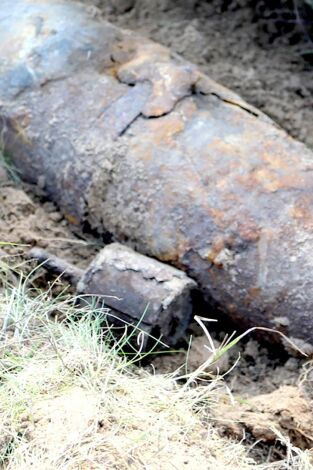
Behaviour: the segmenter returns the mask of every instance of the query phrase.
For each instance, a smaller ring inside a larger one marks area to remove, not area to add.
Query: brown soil
[[[105,17],[121,26],[136,30],[171,48],[193,62],[197,63],[208,75],[237,92],[250,103],[261,109],[298,139],[313,147],[313,91],[312,68],[300,55],[301,43],[291,46],[287,37],[278,37],[269,45],[270,38],[260,31],[259,23],[254,21],[255,12],[248,2],[241,2],[244,6],[239,9],[230,1],[230,8],[221,13],[220,1],[198,1],[194,10],[182,8],[182,0],[176,2],[164,1],[138,0],[135,7],[125,14],[118,14],[106,1],[102,11]],[[241,353],[241,362],[228,377],[228,384],[239,401],[247,399],[241,407],[225,406],[217,420],[226,415],[238,424],[223,422],[219,429],[240,439],[244,431],[255,438],[271,443],[274,437],[270,430],[272,424],[291,438],[293,443],[304,448],[312,447],[312,433],[311,396],[298,387],[303,360],[292,357],[279,358],[271,356],[270,350],[251,340],[234,350],[221,367],[223,371],[227,369],[225,363],[231,363]],[[54,205],[49,202],[41,203],[38,197],[35,201],[24,190],[7,179],[5,172],[0,165],[0,241],[39,246],[49,249],[82,267],[86,266],[99,247],[99,241],[72,232]],[[176,355],[159,357],[154,365],[158,372],[172,371],[185,363],[186,351]],[[195,370],[206,357],[203,338],[199,338],[196,342],[188,361],[190,369]],[[18,255],[18,259],[29,247],[1,247],[0,256]],[[58,419],[59,408],[63,409],[65,403],[58,403],[54,419]],[[90,3],[99,4],[103,3],[96,0]]]
[[[215,415],[220,427],[220,431],[227,435],[235,436],[239,439],[247,433],[256,440],[261,440],[266,443],[273,443],[277,438],[277,431],[284,436],[289,438],[292,444],[303,449],[308,449],[312,448],[313,443],[312,420],[313,422],[312,406],[306,398],[297,387],[287,386],[282,386],[271,393],[252,397],[245,401],[241,401],[237,400],[236,406],[230,405],[220,405]]]
[[[303,449],[311,449],[313,445],[313,416],[312,383],[313,377],[312,362],[292,357],[280,358],[271,356],[271,351],[250,338],[246,343],[241,343],[233,348],[215,364],[206,369],[207,374],[206,379],[214,378],[218,374],[225,374],[225,380],[232,394],[232,403],[219,403],[212,415],[216,422],[216,426],[221,436],[231,437],[239,440],[243,439],[247,448],[251,448],[250,455],[257,462],[262,463],[266,461],[275,462],[285,456],[285,446],[279,439],[280,435],[293,445]],[[168,373],[178,371],[179,377],[197,371],[209,357],[207,338],[203,335],[193,339],[189,351],[183,350],[174,354],[157,357],[153,362],[153,368],[158,373]],[[240,359],[236,367],[228,374],[229,369]],[[218,341],[214,340],[216,347],[218,347]]]
[[[0,242],[6,242],[19,244],[16,246],[6,246],[2,251],[2,257],[10,255],[16,257],[18,261],[21,259],[19,255],[23,255],[34,245],[51,250],[55,254],[64,257],[69,261],[76,264],[81,267],[85,267],[92,258],[96,252],[100,242],[82,234],[76,235],[69,229],[68,224],[54,205],[50,202],[40,203],[37,196],[37,201],[32,197],[26,193],[27,187],[13,181],[8,177],[7,172],[0,162]]]
[[[271,393],[279,387],[283,385],[298,385],[302,371],[302,367],[306,362],[303,358],[289,357],[284,358],[271,355],[270,349],[262,345],[255,340],[250,339],[246,342],[241,342],[224,355],[217,363],[208,368],[213,375],[217,372],[221,374],[227,373],[226,380],[232,392],[236,395],[243,399],[260,394]],[[191,342],[190,348],[186,347],[174,353],[158,356],[153,362],[153,366],[156,371],[162,373],[172,373],[179,369],[181,375],[194,372],[207,360],[210,355],[208,348],[209,344],[207,339],[204,335],[196,337],[186,335],[186,339]],[[229,375],[227,370],[240,358],[238,365]],[[220,344],[218,341],[214,340],[215,344]]]
[[[270,350],[253,339],[234,348],[218,362],[219,373],[225,374],[240,355],[240,362],[232,372],[226,376],[226,381],[236,401],[236,406],[229,405],[219,406],[220,414],[216,415],[217,428],[221,434],[241,439],[244,432],[248,436],[247,443],[251,444],[261,437],[262,443],[254,446],[251,454],[257,461],[262,462],[271,454],[273,460],[280,458],[285,449],[273,444],[272,424],[285,435],[292,437],[292,442],[304,448],[308,447],[310,442],[312,417],[307,411],[311,409],[312,391],[312,371],[308,368],[306,388],[299,386],[304,360],[293,357],[273,357]],[[85,241],[73,234],[55,207],[50,203],[41,204],[33,200],[24,190],[8,180],[2,170],[0,188],[0,240],[31,245],[36,244],[64,257],[82,267],[86,266],[99,248],[95,240]],[[179,374],[183,375],[194,371],[206,361],[209,355],[205,336],[197,336],[200,331],[196,331],[190,350],[184,349],[177,353],[158,356],[150,367],[158,373],[170,373],[180,368]],[[18,264],[24,259],[29,246],[6,247],[1,248],[0,261],[6,261],[8,256]],[[36,283],[42,286],[51,280],[42,270],[37,275]],[[284,411],[273,411],[275,406],[279,407],[283,399]],[[54,425],[60,415],[52,413]],[[215,376],[216,365],[208,370]],[[49,425],[43,424],[45,432],[49,432]],[[70,417],[69,428],[75,428]],[[221,414],[229,418],[221,422]],[[299,398],[301,393],[305,393],[306,398]],[[219,338],[223,339],[223,333],[219,333]],[[192,327],[189,334],[195,334]],[[298,408],[295,393],[300,404]],[[38,423],[34,429],[41,429]],[[237,424],[231,424],[230,420],[234,420]],[[284,425],[287,418],[288,428]],[[190,338],[186,334],[186,343]],[[238,403],[245,405],[238,408]],[[51,439],[52,452],[54,443]],[[289,391],[292,395],[289,401]],[[64,286],[60,284],[60,291]],[[45,416],[45,412],[38,415]]]
[[[93,421],[97,414],[98,408],[97,397],[79,387],[75,387],[60,395],[56,394],[43,400],[35,405],[31,420],[25,415],[25,427],[27,431],[29,440],[35,441],[38,446],[43,448],[45,453],[45,457],[53,462],[53,457],[61,454],[61,450],[83,440],[84,434]],[[55,459],[55,468],[61,468],[63,464]]]

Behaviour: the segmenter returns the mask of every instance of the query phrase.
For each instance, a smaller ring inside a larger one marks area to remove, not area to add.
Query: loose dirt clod
[[[312,403],[303,395],[298,387],[290,386],[283,386],[269,394],[259,395],[240,402],[240,398],[237,399],[235,405],[221,405],[216,412],[216,418],[219,423],[221,431],[228,435],[240,438],[246,433],[253,436],[254,439],[269,443],[273,443],[277,438],[279,433],[285,436],[294,445],[304,449],[311,449],[313,446],[313,434],[312,430],[313,416],[313,412]]]
[[[90,243],[77,237],[69,230],[67,222],[63,218],[61,214],[57,212],[55,206],[48,212],[47,208],[31,199],[22,188],[15,185],[10,181],[6,179],[2,187],[0,183],[0,242],[6,242],[15,243],[17,246],[6,246],[6,257],[19,255],[19,260],[21,260],[20,255],[27,252],[31,246],[36,244],[41,247],[46,247],[48,246],[58,254],[66,256],[71,262],[75,262],[79,266],[85,267],[95,254],[97,250],[97,241],[92,239]]]

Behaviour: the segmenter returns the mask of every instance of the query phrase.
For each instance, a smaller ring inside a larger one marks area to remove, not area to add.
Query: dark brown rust
[[[284,318],[284,329],[292,337],[313,343],[313,154],[305,146],[295,141],[269,119],[236,96],[200,73],[194,66],[173,55],[163,47],[102,22],[89,18],[83,7],[65,1],[3,0],[0,13],[0,114],[5,145],[24,178],[35,183],[44,176],[46,192],[59,205],[72,223],[88,223],[100,232],[110,231],[119,240],[128,240],[140,251],[185,269],[198,283],[207,299],[244,325],[278,326],[277,318]]]
[[[30,259],[36,260],[39,264],[39,266],[45,268],[49,273],[60,276],[62,279],[67,280],[72,284],[76,285],[84,274],[83,270],[78,268],[65,260],[56,256],[41,248],[34,247],[30,250],[28,255]]]
[[[183,334],[191,317],[192,311],[191,294],[197,284],[186,276],[184,272],[138,253],[133,250],[118,243],[113,243],[103,248],[84,272],[78,268],[42,249],[38,248],[31,249],[29,253],[30,258],[34,258],[47,270],[68,280],[76,286],[82,302],[86,301],[101,307],[108,307],[110,311],[107,317],[108,323],[121,325],[124,331],[125,324],[132,326],[146,334],[142,345],[147,346],[148,342],[148,335],[160,340],[167,345],[174,345]]]

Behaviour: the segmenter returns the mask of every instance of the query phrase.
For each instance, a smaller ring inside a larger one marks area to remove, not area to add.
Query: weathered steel
[[[70,281],[69,282],[74,285],[78,285],[77,284],[84,274],[84,270],[77,267],[68,262],[64,259],[54,255],[46,250],[38,247],[35,247],[30,250],[28,254],[29,258],[35,260],[39,263],[39,267],[43,267],[45,269],[51,274],[59,276],[64,280]]]
[[[0,14],[0,113],[3,138],[8,152],[26,180],[43,183],[50,197],[57,202],[72,223],[88,223],[100,232],[109,231],[118,239],[132,243],[137,250],[182,268],[197,281],[207,299],[242,324],[264,325],[279,328],[292,337],[313,343],[313,156],[310,150],[290,137],[270,120],[232,93],[201,74],[196,67],[173,55],[165,48],[88,16],[83,7],[66,0],[2,0]]]
[[[85,271],[76,267],[40,248],[33,248],[28,255],[37,260],[50,272],[63,276],[76,286],[78,293],[84,296],[87,301],[92,298],[98,297],[100,305],[112,309],[107,320],[113,324],[134,325],[143,332],[147,333],[144,344],[148,344],[148,334],[163,341],[168,345],[174,345],[185,331],[192,314],[192,306],[191,297],[196,285],[184,272],[151,258],[138,253],[133,250],[118,243],[113,243],[103,248]]]

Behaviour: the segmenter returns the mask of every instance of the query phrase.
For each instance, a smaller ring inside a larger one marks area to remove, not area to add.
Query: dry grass
[[[182,395],[175,379],[169,376],[153,375],[132,365],[138,356],[122,355],[127,337],[112,345],[107,342],[111,332],[108,328],[105,335],[101,332],[98,312],[79,311],[80,319],[75,322],[52,323],[48,320],[52,310],[71,312],[73,304],[59,300],[57,304],[41,297],[33,299],[21,291],[12,290],[10,296],[3,295],[1,301],[1,312],[6,324],[5,340],[2,346],[2,364],[0,396],[1,412],[2,459],[7,469],[44,468],[58,469],[69,468],[197,468],[250,468],[252,462],[246,457],[244,449],[240,444],[220,439],[208,420],[208,414],[221,392],[216,382],[204,387],[188,387]]]
[[[229,398],[221,378],[217,377],[200,386],[189,380],[182,387],[173,375],[156,375],[136,366],[140,353],[125,354],[125,347],[129,340],[127,333],[118,341],[112,342],[112,328],[102,329],[103,313],[89,308],[76,310],[74,299],[51,299],[49,293],[28,294],[23,280],[14,288],[5,288],[0,295],[0,317],[2,321],[2,340],[0,347],[0,466],[8,470],[41,469],[49,470],[70,469],[196,469],[293,469],[310,470],[309,455],[289,445],[290,453],[283,463],[258,466],[250,457],[242,443],[220,438],[210,419],[211,413],[215,406]],[[66,319],[62,322],[53,322],[50,317],[57,312]]]

